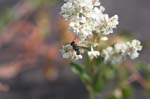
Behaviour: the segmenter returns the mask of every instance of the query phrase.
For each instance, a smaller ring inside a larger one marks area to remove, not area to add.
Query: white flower
[[[105,62],[118,63],[122,62],[125,58],[126,60],[126,56],[128,56],[132,59],[134,59],[138,57],[139,55],[138,51],[142,50],[142,47],[140,41],[136,40],[132,40],[134,41],[128,42],[117,43],[113,46],[115,47],[110,47],[110,46],[104,49],[103,50],[102,52],[104,59]]]
[[[123,94],[121,90],[117,88],[117,89],[114,90],[114,93],[115,97],[119,99],[122,98]]]
[[[115,16],[111,18],[109,18],[107,14],[103,14],[103,13],[105,9],[102,5],[101,7],[99,0],[65,0],[66,2],[62,7],[60,12],[64,18],[70,22],[69,29],[70,31],[74,33],[82,40],[84,40],[92,36],[93,35],[93,31],[100,31],[100,33],[107,34],[109,34],[113,32],[113,28],[115,28],[117,24],[118,21],[117,20],[118,17]],[[103,27],[101,28],[97,28],[97,26]]]
[[[102,41],[107,41],[108,39],[108,37],[104,36],[102,37],[101,38]]]
[[[107,35],[111,34],[112,32],[113,34],[113,29],[117,27],[116,26],[119,24],[118,20],[118,16],[116,15],[110,18],[109,19],[109,15],[108,14],[104,14],[100,16],[100,21],[101,19],[100,23],[101,22],[98,27],[97,26],[95,31],[100,34]]]
[[[132,42],[127,42],[127,43],[130,48],[136,50],[134,51],[138,51],[142,50],[141,42],[138,40],[134,40],[136,39],[132,40]]]
[[[100,4],[99,0],[93,0],[92,2],[94,6],[100,6]]]
[[[139,55],[138,51],[141,51],[142,49],[141,42],[138,40],[132,40],[132,42],[127,42],[127,44],[129,47],[128,55],[129,55],[131,59],[134,59],[138,57]]]
[[[137,52],[131,52],[133,53],[129,53],[130,58],[133,59],[137,58],[139,55],[139,53]]]
[[[114,15],[113,18],[112,16],[108,22],[109,26],[113,28],[117,28],[115,27],[119,24],[118,19],[119,18],[118,15]]]
[[[128,49],[128,48],[127,44],[122,42],[123,43],[116,43],[114,46],[115,51],[118,53],[124,54]]]
[[[88,52],[88,56],[89,56],[91,60],[98,57],[99,55],[100,57],[100,52],[98,51],[94,51],[93,47],[91,47],[91,51]]]
[[[113,53],[113,48],[109,46],[109,48],[108,46],[105,50],[104,48],[102,52],[104,56],[104,62],[105,62],[109,61],[114,52]]]
[[[108,48],[107,46],[107,48],[103,50],[104,60],[105,63],[110,62],[113,64],[120,63],[124,58],[124,56],[119,53],[116,52],[114,48],[109,46]]]
[[[78,60],[83,58],[82,55],[77,55],[75,51],[74,51],[72,56],[71,59],[74,60]]]

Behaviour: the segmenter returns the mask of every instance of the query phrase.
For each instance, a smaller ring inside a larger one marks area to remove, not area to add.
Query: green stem
[[[94,99],[95,94],[94,93],[93,89],[91,85],[87,85],[88,95],[89,95],[89,99]]]

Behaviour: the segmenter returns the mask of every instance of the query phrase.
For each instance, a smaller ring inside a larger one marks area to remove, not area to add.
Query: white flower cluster
[[[103,49],[102,53],[104,58],[104,61],[107,62],[109,61],[113,63],[118,63],[124,60],[125,58],[126,60],[126,56],[128,56],[132,59],[134,59],[138,57],[139,55],[138,51],[141,51],[142,49],[141,42],[137,40],[132,40],[131,42],[127,42],[123,43],[124,42],[120,43],[116,43],[113,47],[110,47],[110,46],[104,49]]]
[[[118,25],[118,16],[116,15],[110,18],[109,18],[108,14],[104,14],[104,10],[105,10],[103,6],[101,6],[99,0],[65,0],[66,2],[62,7],[60,12],[65,19],[69,21],[70,21],[69,28],[69,30],[77,35],[80,39],[80,40],[84,40],[92,36],[93,35],[93,31],[96,31],[96,33],[101,34],[107,35],[111,33],[113,33],[113,28],[116,28],[116,25]]]
[[[137,40],[133,40],[132,42],[118,43],[113,46],[114,47],[110,46],[109,47],[102,49],[97,49],[95,48],[100,48],[99,45],[100,42],[104,42],[108,40],[108,35],[112,33],[113,33],[113,29],[119,24],[117,15],[112,16],[114,17],[109,17],[109,15],[104,13],[105,9],[102,5],[101,7],[99,0],[65,0],[65,2],[61,9],[61,14],[64,18],[65,19],[70,22],[69,26],[69,30],[74,33],[79,38],[79,42],[78,43],[87,47],[87,49],[83,52],[87,52],[87,54],[91,60],[100,56],[101,57],[103,57],[105,62],[111,62],[113,63],[120,62],[126,58],[126,56],[128,56],[132,59],[134,59],[138,57],[139,55],[138,50],[139,52],[142,48],[141,43]],[[77,45],[77,44],[73,46],[71,44],[67,44],[62,47],[61,52],[63,54],[63,58],[75,60],[81,59],[82,57],[79,53],[79,48]],[[93,40],[90,39],[92,38]],[[96,40],[99,39],[98,41]]]

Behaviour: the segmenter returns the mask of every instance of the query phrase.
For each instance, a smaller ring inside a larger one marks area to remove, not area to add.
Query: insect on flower
[[[76,50],[76,54],[79,55],[81,54],[81,50],[84,49],[89,49],[87,47],[79,45],[73,40],[70,44],[74,50],[75,52]]]
[[[82,55],[80,54],[84,53],[84,49],[89,49],[86,47],[80,46],[79,47],[80,43],[77,44],[74,39],[72,42],[68,43],[63,45],[60,51],[63,57],[64,58],[74,60],[82,59]]]
[[[74,50],[75,50],[77,55],[80,55],[81,54],[79,48],[79,46],[74,42],[76,41],[72,41],[70,44]]]
[[[89,49],[87,47],[80,45],[75,42],[75,40],[71,41],[73,42],[67,43],[64,45],[70,45],[72,48],[76,53],[76,55],[82,55],[80,54],[84,51],[82,50]]]

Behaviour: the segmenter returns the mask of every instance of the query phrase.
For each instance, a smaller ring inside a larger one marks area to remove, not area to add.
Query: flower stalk
[[[87,88],[89,99],[95,99],[95,94],[92,86],[90,84],[86,86]]]

